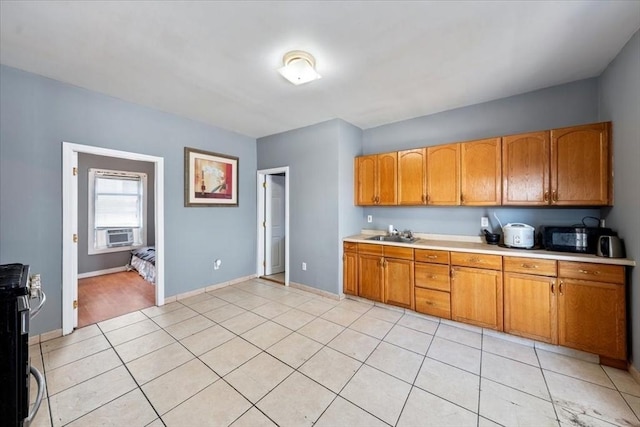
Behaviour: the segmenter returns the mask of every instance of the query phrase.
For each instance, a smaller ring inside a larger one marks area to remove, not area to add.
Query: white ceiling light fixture
[[[316,72],[315,65],[315,60],[313,56],[306,52],[297,50],[286,53],[283,58],[283,62],[284,66],[278,70],[281,75],[294,85],[298,85],[310,82],[321,78],[321,75]]]

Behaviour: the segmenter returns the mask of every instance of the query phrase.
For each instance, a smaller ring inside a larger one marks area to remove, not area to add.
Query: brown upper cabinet
[[[460,144],[457,143],[427,147],[427,203],[430,205],[460,205]]]
[[[355,199],[357,205],[442,205],[487,206],[502,205],[525,206],[598,206],[613,205],[613,181],[610,139],[611,122],[592,124],[457,143],[359,157],[355,158]]]
[[[599,123],[551,130],[551,204],[556,205],[612,205],[613,199],[610,150],[609,143],[611,122]]]
[[[355,178],[356,184],[355,193],[356,205],[397,205],[397,152],[386,153],[357,157],[355,159]]]
[[[470,206],[478,205],[482,206],[491,205],[500,205],[502,197],[501,189],[502,185],[501,178],[501,138],[487,139],[460,143],[460,171],[461,175],[460,182],[460,204]]]
[[[426,148],[398,151],[398,205],[416,205],[427,204],[426,190],[427,152]]]
[[[502,138],[502,170],[503,188],[502,205],[524,205],[528,206],[545,205],[550,204],[550,135],[549,131],[538,132],[507,136]]]

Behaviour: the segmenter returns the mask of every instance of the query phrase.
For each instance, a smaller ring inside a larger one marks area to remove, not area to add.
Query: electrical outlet
[[[306,262],[302,262],[302,270],[305,271],[306,271],[307,267],[307,266]]]
[[[367,221],[368,223],[372,223],[373,218],[372,215],[368,215],[367,217]]]
[[[221,264],[221,260],[220,259],[216,259],[214,262],[214,270],[216,270],[220,269]]]
[[[489,218],[487,217],[482,217],[481,220],[481,227],[489,227]]]

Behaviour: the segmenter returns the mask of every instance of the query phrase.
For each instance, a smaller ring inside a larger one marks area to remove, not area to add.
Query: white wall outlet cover
[[[218,270],[219,269],[221,265],[221,261],[220,259],[216,259],[214,262],[214,270]]]
[[[302,265],[302,270],[305,271],[306,271],[307,267],[307,266],[306,262],[303,262]]]
[[[488,227],[489,225],[489,218],[487,217],[482,217],[481,220],[481,227]]]
[[[368,215],[367,217],[367,221],[368,223],[372,223],[373,218],[372,215]]]

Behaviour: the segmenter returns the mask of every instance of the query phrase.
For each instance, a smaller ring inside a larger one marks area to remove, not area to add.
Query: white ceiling
[[[640,26],[640,1],[407,1],[282,1],[208,2],[24,1],[0,1],[0,63],[254,137],[260,137],[339,117],[364,129],[599,75]],[[322,79],[296,88],[277,74],[284,53],[296,49],[308,50],[315,56]]]

